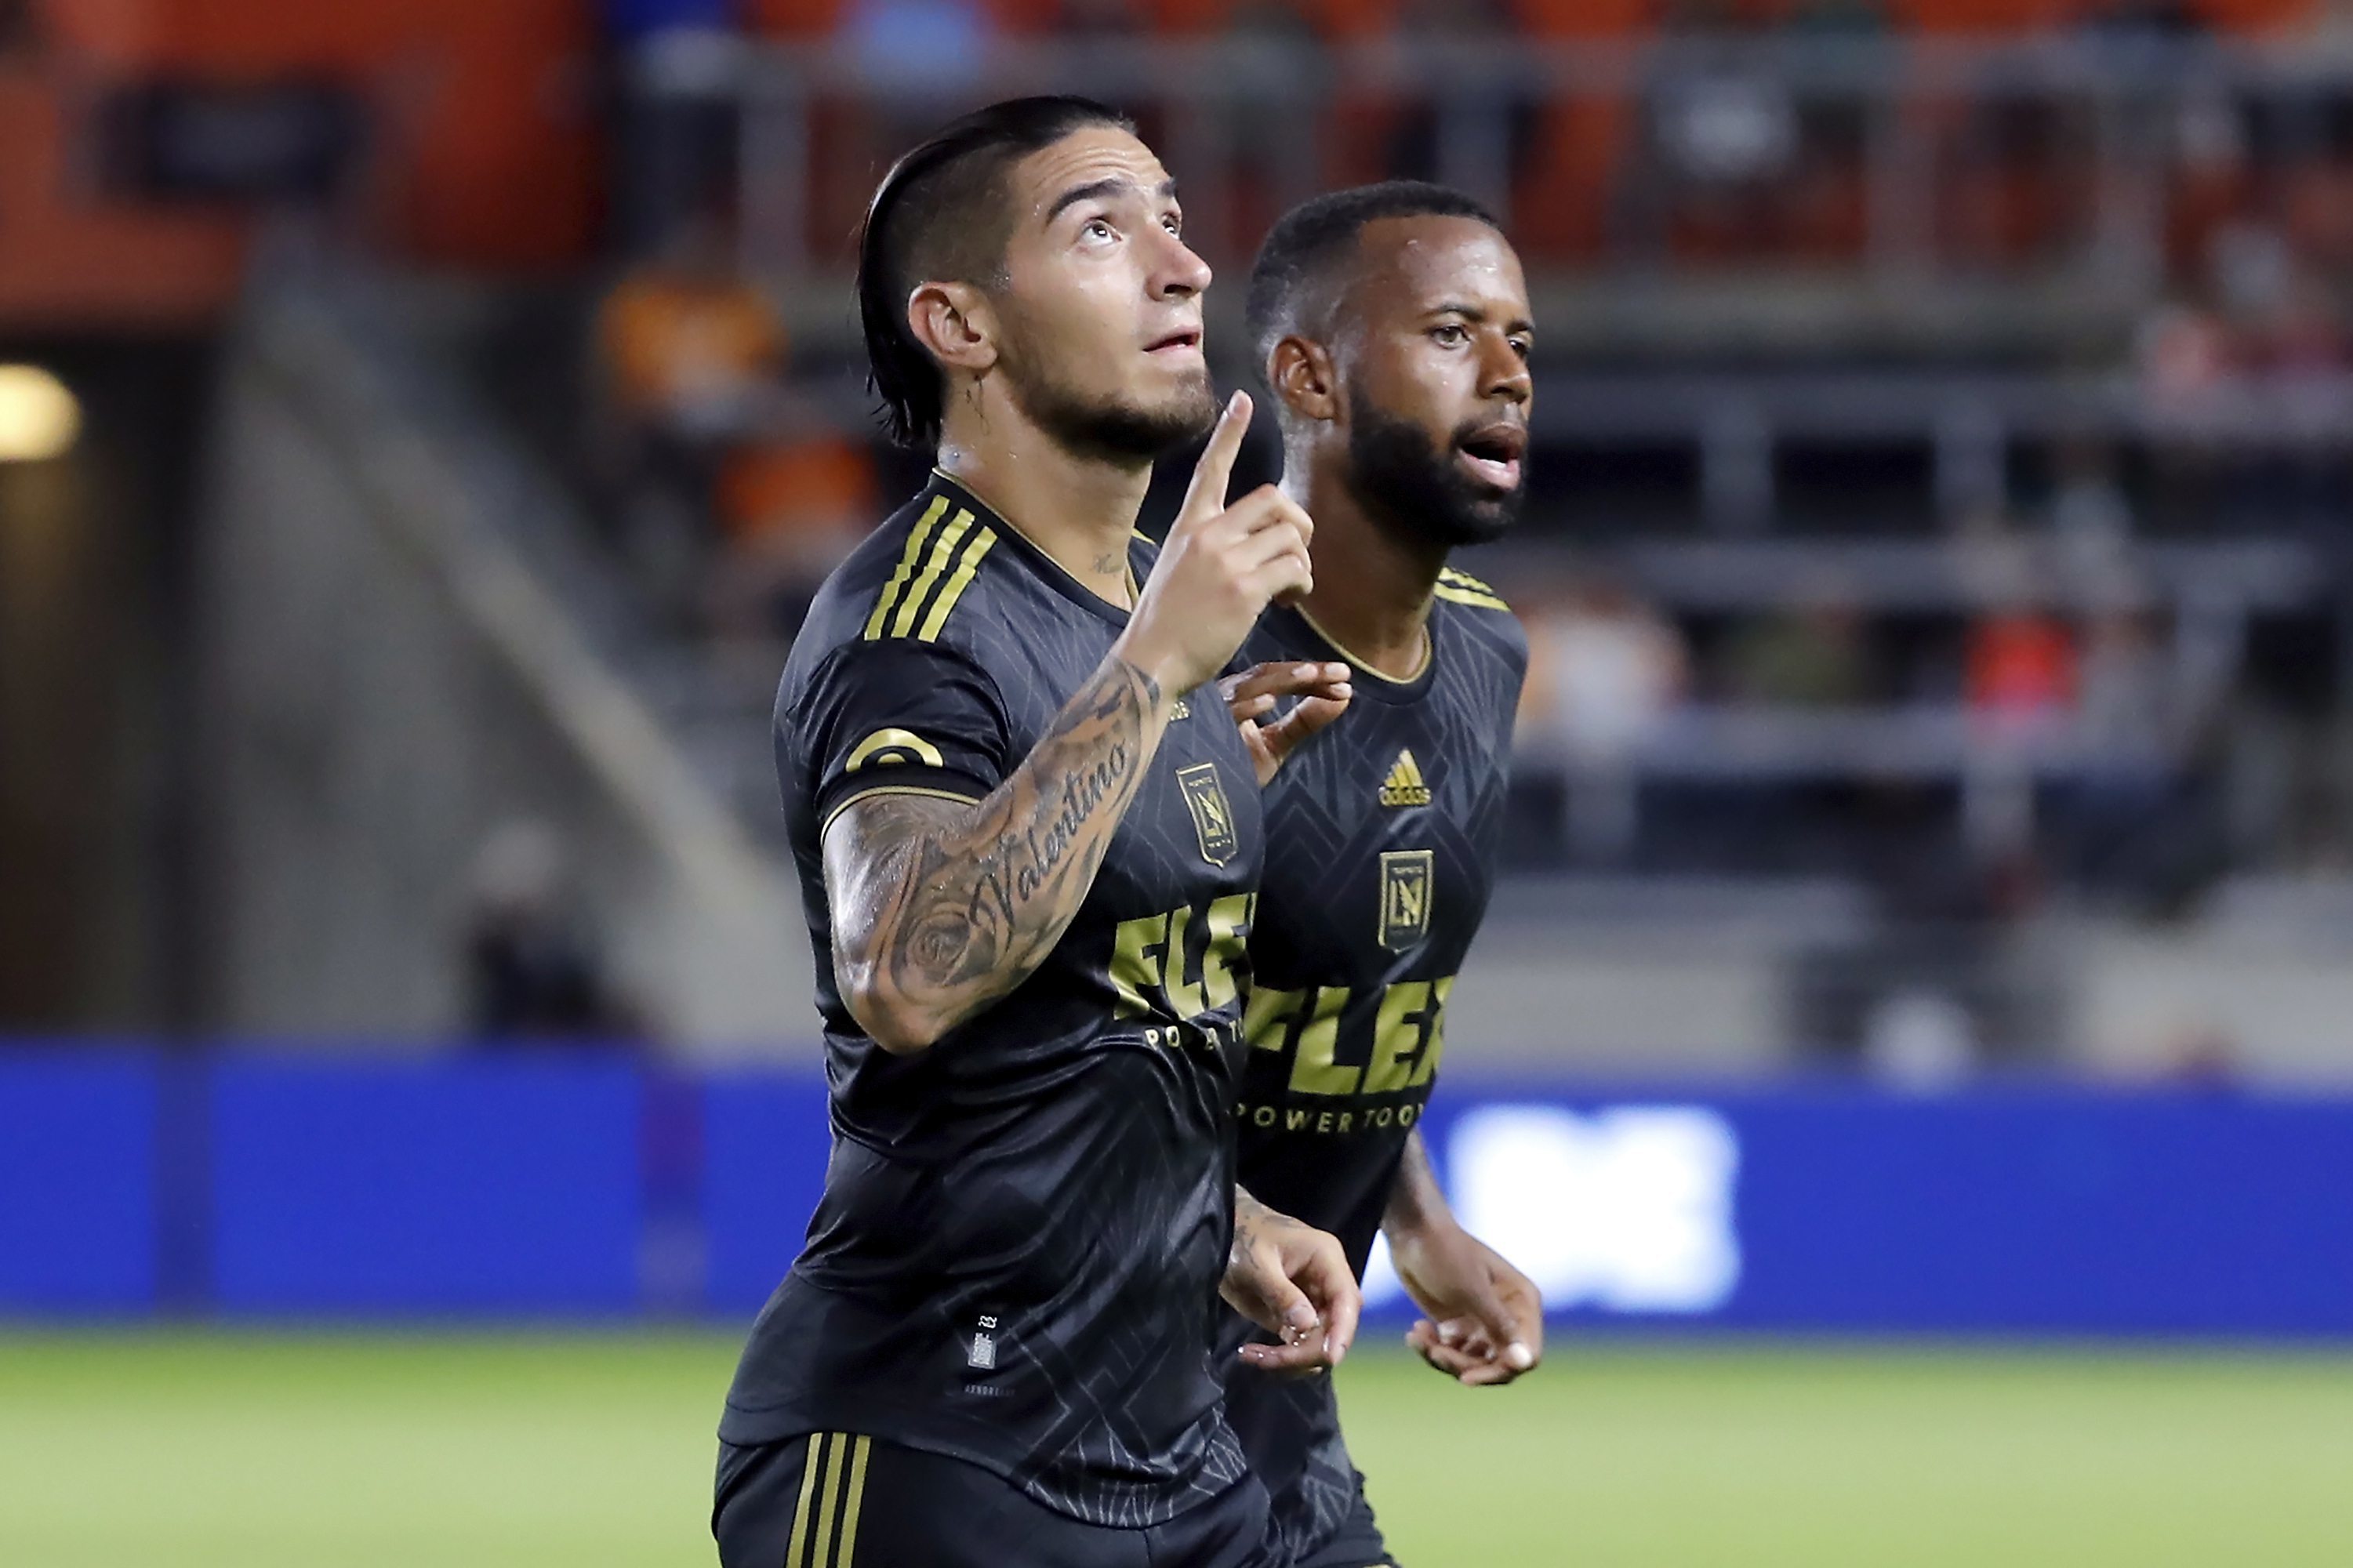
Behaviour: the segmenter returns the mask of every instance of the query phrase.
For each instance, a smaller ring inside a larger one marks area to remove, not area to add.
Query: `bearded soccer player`
[[[1266,793],[1268,863],[1250,949],[1255,978],[1245,1023],[1250,1049],[1238,1110],[1242,1183],[1264,1202],[1338,1235],[1359,1279],[1382,1232],[1408,1291],[1425,1314],[1408,1339],[1431,1365],[1470,1385],[1505,1384],[1535,1365],[1541,1351],[1541,1304],[1532,1282],[1454,1221],[1416,1128],[1440,1068],[1445,1004],[1490,897],[1526,642],[1515,617],[1484,584],[1448,565],[1451,551],[1503,535],[1519,510],[1531,401],[1532,318],[1518,257],[1492,217],[1470,198],[1438,186],[1394,182],[1309,201],[1279,221],[1255,262],[1247,310],[1252,346],[1275,402],[1284,442],[1283,490],[1314,517],[1313,589],[1298,605],[1271,607],[1242,653],[1260,668],[1229,686],[1238,719],[1266,721],[1281,700],[1273,675],[1343,660],[1355,671],[1350,710],[1290,758]],[[1361,1568],[1392,1563],[1344,1443],[1331,1380],[1278,1380],[1237,1364],[1229,1370],[1229,1413],[1272,1501],[1283,1548],[1297,1568]]]
[[[1271,485],[1227,505],[1227,477],[1250,412],[1239,395],[1219,420],[1200,348],[1207,268],[1184,243],[1173,184],[1127,122],[1094,103],[1057,98],[1003,103],[963,119],[899,161],[874,195],[860,247],[860,299],[874,383],[901,437],[937,449],[934,479],[825,584],[787,661],[775,715],[779,773],[817,954],[835,1142],[806,1248],[757,1321],[726,1401],[713,1521],[723,1563],[751,1568],[1242,1567],[1269,1562],[1267,1504],[1219,1406],[1219,1293],[1275,1335],[1249,1356],[1270,1369],[1328,1366],[1353,1334],[1357,1289],[1338,1244],[1235,1193],[1229,1121],[1250,924],[1264,847],[1260,786],[1290,749],[1346,703],[1345,670],[1271,676],[1302,700],[1284,724],[1238,729],[1213,682],[1271,598],[1309,586],[1307,517]],[[1167,543],[1156,552],[1131,531],[1155,457],[1218,424]]]

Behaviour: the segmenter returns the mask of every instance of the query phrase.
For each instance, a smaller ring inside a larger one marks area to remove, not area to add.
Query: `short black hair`
[[[884,425],[894,440],[914,448],[935,446],[941,436],[945,390],[944,376],[906,324],[908,297],[919,283],[938,279],[979,283],[1000,279],[1013,218],[1002,184],[1012,164],[1082,129],[1101,124],[1134,132],[1134,121],[1100,102],[1074,96],[1038,96],[1007,100],[974,111],[947,125],[898,159],[875,190],[859,237],[857,297],[870,364],[869,388],[880,399]]]
[[[1475,198],[1448,186],[1420,181],[1397,180],[1354,187],[1316,196],[1291,209],[1277,221],[1261,247],[1250,271],[1246,307],[1246,328],[1258,374],[1264,377],[1267,357],[1275,342],[1300,328],[1311,304],[1323,301],[1339,267],[1354,258],[1357,238],[1365,226],[1382,219],[1428,216],[1468,218],[1501,231],[1502,225],[1493,213]]]

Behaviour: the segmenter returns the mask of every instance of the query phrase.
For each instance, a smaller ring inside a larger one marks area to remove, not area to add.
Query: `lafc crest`
[[[1204,858],[1212,865],[1222,866],[1231,859],[1240,846],[1231,811],[1215,763],[1203,763],[1178,769],[1176,774],[1192,816]]]
[[[1378,939],[1383,948],[1400,953],[1420,943],[1429,934],[1434,884],[1434,851],[1428,849],[1384,852],[1380,858],[1380,912]]]

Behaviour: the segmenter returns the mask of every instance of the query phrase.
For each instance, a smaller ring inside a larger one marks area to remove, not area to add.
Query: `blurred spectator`
[[[1862,703],[1873,694],[1862,610],[1843,582],[1826,579],[1806,587],[1790,605],[1746,626],[1735,638],[1725,658],[1726,682],[1731,696],[1757,703],[1808,708],[1848,707]]]
[[[1233,183],[1231,209],[1220,216],[1231,235],[1262,236],[1281,213],[1316,192],[1321,177],[1318,106],[1328,66],[1307,0],[1240,0],[1229,14],[1225,37],[1238,47],[1231,95],[1220,102],[1215,117]]]
[[[747,443],[731,456],[720,478],[718,515],[726,545],[712,595],[712,620],[722,633],[750,637],[788,638],[797,629],[818,586],[883,512],[873,459],[867,447],[805,414],[772,436]]]
[[[1927,1094],[1957,1089],[1977,1073],[1979,1050],[1977,1024],[1968,1008],[1947,991],[1916,984],[1895,989],[1869,1005],[1862,1020],[1861,1059],[1871,1078],[1901,1093]]]
[[[2217,863],[2216,823],[2185,774],[2185,761],[2204,723],[2198,695],[2169,657],[2158,616],[2140,605],[2107,608],[2089,617],[2084,629],[2076,735],[2084,752],[2060,819],[2069,871],[2080,885],[2153,911],[2174,908],[2212,875]]]
[[[2182,293],[2158,308],[2140,326],[2137,344],[2142,394],[2153,410],[2161,414],[2186,412],[2231,378],[2236,367],[2229,331],[2220,313],[2195,296]]]
[[[851,0],[841,16],[841,37],[858,57],[864,71],[887,92],[909,100],[906,108],[926,131],[962,110],[962,97],[972,82],[995,29],[990,13],[976,0]]]
[[[2338,377],[2348,369],[2348,347],[2344,320],[2331,293],[2313,269],[2296,264],[2266,310],[2252,324],[2250,360],[2262,373],[2278,380]]]
[[[681,225],[660,253],[629,271],[599,308],[598,342],[616,407],[626,419],[683,441],[701,443],[726,437],[745,427],[772,384],[786,345],[783,322],[765,296],[737,271],[726,226],[707,216]]]
[[[1588,574],[1552,605],[1535,604],[1524,616],[1530,645],[1530,665],[1520,710],[1521,732],[1555,742],[1568,773],[1567,828],[1572,844],[1587,858],[1616,858],[1630,848],[1637,825],[1637,753],[1685,694],[1688,673],[1687,650],[1678,628],[1617,583]]]
[[[2065,625],[2034,605],[2020,603],[1999,607],[1978,618],[1968,630],[1964,699],[1974,712],[2000,721],[2028,721],[2058,714],[2073,706],[2076,693],[2076,663],[2073,641]]]
[[[2075,648],[2069,628],[2043,607],[2043,580],[2033,554],[1999,514],[1984,514],[1966,522],[1959,542],[1962,579],[1983,607],[1966,632],[1961,695],[1971,713],[2005,726],[2031,726],[2064,713],[2073,706],[2076,690]]]
[[[1782,75],[1758,67],[1752,52],[1741,47],[1757,30],[1759,19],[1722,0],[1682,0],[1669,7],[1661,26],[1679,45],[1669,66],[1650,78],[1645,117],[1659,176],[1631,193],[1645,212],[1640,224],[1681,256],[1709,260],[1757,252],[1766,245],[1775,226],[1781,184],[1796,165],[1800,132],[1798,100]]]
[[[1524,616],[1532,650],[1521,711],[1523,729],[1556,736],[1572,760],[1611,764],[1630,755],[1682,699],[1687,685],[1687,654],[1678,628],[1620,584],[1598,575],[1587,575],[1550,605],[1538,601]]]
[[[734,0],[603,0],[606,37],[617,85],[618,236],[625,254],[638,254],[659,243],[693,212],[706,210],[733,187],[737,115],[733,89],[740,51]]]
[[[1409,104],[1391,135],[1387,166],[1390,176],[1452,184],[1490,198],[1516,188],[1529,171],[1543,124],[1544,104],[1535,97],[1506,96],[1494,82],[1482,81],[1464,92]],[[1444,48],[1508,43],[1517,33],[1507,0],[1409,0],[1399,20],[1397,42],[1409,58],[1425,58]]]
[[[2165,769],[2178,738],[2171,707],[2169,672],[2154,613],[2137,605],[2105,610],[2089,617],[2084,627],[2076,720],[2078,736],[2095,766],[2105,771],[2147,774]]]
[[[619,466],[622,546],[652,597],[678,611],[690,600],[704,558],[718,477],[739,441],[754,430],[772,398],[786,342],[783,322],[767,300],[735,269],[724,226],[703,218],[683,226],[668,247],[625,277],[600,306],[596,331],[613,436],[598,444],[598,458]]]
[[[836,40],[853,55],[873,92],[851,117],[849,168],[865,167],[864,176],[846,180],[836,190],[837,196],[854,204],[836,226],[837,233],[850,232],[874,184],[893,160],[952,119],[978,106],[978,71],[997,35],[996,18],[984,0],[841,0]]]
[[[574,902],[563,845],[547,825],[529,820],[509,823],[490,836],[477,858],[465,951],[470,1029],[485,1041],[542,1037],[617,1040],[638,1036],[642,1021],[608,989],[596,949],[570,913]]]
[[[2114,448],[2105,440],[2079,437],[2062,441],[2055,455],[2056,480],[2050,506],[2051,529],[2072,574],[2081,582],[2089,574],[2108,574],[2129,545],[2134,525],[2130,504],[2118,479]]]

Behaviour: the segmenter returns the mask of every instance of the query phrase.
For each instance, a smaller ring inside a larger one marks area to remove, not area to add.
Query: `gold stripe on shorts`
[[[865,1435],[850,1437],[849,1474],[846,1481],[839,1545],[832,1560],[833,1568],[854,1568],[856,1542],[867,1468],[872,1439]]]
[[[831,1434],[818,1434],[811,1436],[806,1450],[804,1479],[794,1517],[794,1523],[784,1568],[807,1568],[805,1549],[808,1537],[809,1504],[817,1490],[819,1477],[831,1444]]]

